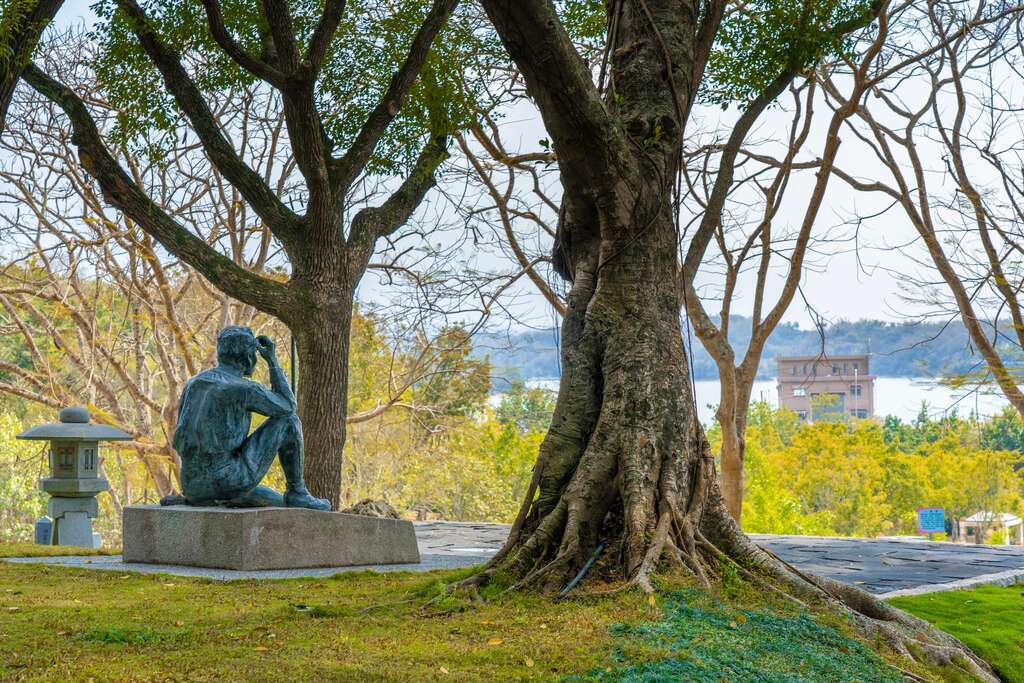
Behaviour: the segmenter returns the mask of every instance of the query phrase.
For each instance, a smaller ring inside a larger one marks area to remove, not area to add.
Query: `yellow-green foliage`
[[[410,516],[464,520],[511,521],[518,509],[543,433],[536,429],[522,429],[511,415],[499,419],[487,403],[490,386],[490,364],[470,357],[471,340],[461,328],[444,329],[433,339],[420,341],[398,354],[385,340],[373,316],[358,316],[353,325],[351,366],[350,415],[372,410],[394,391],[395,375],[414,379],[392,409],[379,418],[350,425],[343,468],[342,497],[347,504],[366,498],[383,498]]]
[[[538,431],[520,432],[516,425],[499,423],[487,407],[478,416],[447,418],[443,427],[428,431],[422,428],[415,415],[398,412],[366,425],[357,425],[350,437],[343,467],[343,495],[349,503],[367,497],[386,499],[401,510],[420,516],[459,520],[511,521],[521,502],[543,434]]]
[[[794,414],[759,403],[752,405],[746,437],[744,528],[747,532],[866,536],[916,533],[916,509],[921,506],[945,507],[948,518],[966,517],[980,510],[1017,511],[1021,508],[1022,479],[1013,466],[1021,458],[1019,453],[980,447],[977,424],[959,420],[940,423],[923,421],[900,432],[878,422],[865,420],[820,422],[802,426]],[[712,429],[712,440],[717,439],[717,429]]]
[[[45,475],[48,466],[44,448],[37,442],[18,441],[14,438],[22,429],[21,421],[9,413],[1,413],[0,418],[0,541],[12,542],[27,541],[33,539],[33,526],[36,520],[46,512],[47,496],[38,489],[38,478]]]
[[[991,532],[986,543],[992,545],[1006,545],[1008,538],[1007,530],[1004,527],[999,529],[996,529]]]
[[[510,522],[514,518],[522,499],[542,436],[538,431],[521,435],[514,426],[498,424],[488,410],[487,418],[479,423],[468,422],[455,431],[432,440],[427,447],[411,453],[397,473],[398,477],[393,486],[397,501],[406,509],[432,513],[443,519],[488,520]]]

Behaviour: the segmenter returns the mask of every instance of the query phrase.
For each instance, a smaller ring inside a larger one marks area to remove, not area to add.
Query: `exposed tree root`
[[[753,542],[739,531],[727,514],[716,509],[711,516],[724,515],[713,527],[728,536],[731,551],[730,556],[741,564],[774,580],[783,587],[784,592],[836,611],[848,617],[857,630],[868,639],[879,639],[894,651],[914,661],[958,669],[981,681],[995,682],[999,680],[988,665],[959,640],[919,618],[892,607],[878,598],[859,588],[830,579],[805,574]]]
[[[988,665],[955,638],[853,586],[806,574],[759,546],[742,533],[725,511],[714,481],[704,481],[707,469],[714,470],[710,459],[701,458],[689,474],[690,485],[685,505],[680,503],[680,488],[674,485],[675,468],[659,467],[657,513],[642,528],[642,553],[629,542],[630,507],[621,500],[623,513],[618,516],[616,505],[603,506],[604,525],[597,525],[573,502],[571,482],[557,505],[507,545],[483,570],[459,584],[478,596],[478,588],[500,574],[514,579],[508,590],[534,589],[561,594],[599,542],[608,544],[600,571],[606,578],[622,582],[615,589],[597,592],[603,595],[635,587],[649,594],[655,592],[654,577],[663,566],[684,568],[710,592],[726,571],[734,571],[753,584],[804,609],[826,609],[845,615],[858,633],[916,662],[955,668],[983,682],[999,681]],[[616,489],[622,485],[621,475],[613,479]],[[600,529],[588,534],[587,527]],[[904,671],[909,680],[916,676]]]

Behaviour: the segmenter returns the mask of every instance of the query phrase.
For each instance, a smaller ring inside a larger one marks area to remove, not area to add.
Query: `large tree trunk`
[[[912,648],[936,661],[957,661],[979,678],[995,680],[987,666],[951,637],[853,587],[805,576],[748,540],[726,508],[715,474],[714,458],[697,416],[679,322],[680,287],[679,234],[674,218],[674,199],[683,130],[724,3],[710,3],[702,16],[697,3],[668,0],[608,3],[612,95],[599,93],[590,72],[573,47],[550,0],[483,0],[482,4],[520,70],[556,147],[564,193],[553,258],[554,268],[572,282],[562,329],[562,379],[550,429],[541,447],[531,485],[505,545],[483,570],[463,583],[474,587],[498,576],[512,578],[516,587],[565,592],[600,552],[605,576],[653,591],[651,576],[663,563],[686,567],[707,587],[729,566],[750,580],[801,602],[816,599],[852,617],[870,637],[880,637],[908,656]]]
[[[582,566],[598,544],[606,545],[605,556],[620,558],[623,576],[647,576],[668,548],[692,548],[701,505],[714,474],[711,455],[696,415],[679,326],[675,230],[666,203],[650,196],[631,206],[621,201],[600,222],[620,225],[619,238],[576,248],[574,281],[563,327],[563,376],[553,421],[542,447],[535,475],[537,498],[527,502],[508,551],[509,566],[527,583],[539,582],[549,589],[561,588]],[[636,205],[647,207],[652,214],[636,216]]]
[[[673,216],[673,184],[677,173],[682,126],[693,91],[685,80],[665,87],[665,59],[688,70],[695,64],[695,14],[682,14],[670,3],[656,3],[653,13],[672,18],[675,33],[671,45],[649,34],[651,18],[642,7],[625,4],[619,6],[612,68],[618,93],[605,107],[616,110],[625,125],[609,128],[591,108],[560,120],[557,110],[576,106],[560,99],[561,84],[544,97],[549,69],[534,71],[530,60],[550,61],[546,54],[533,54],[529,22],[545,23],[550,6],[534,2],[535,11],[497,2],[484,4],[532,87],[547,125],[554,130],[565,195],[554,255],[555,266],[573,282],[562,332],[562,381],[550,430],[540,450],[533,483],[505,547],[492,562],[492,569],[510,572],[523,586],[537,585],[550,590],[565,586],[599,547],[605,555],[604,567],[650,591],[650,576],[663,559],[686,565],[703,581],[708,581],[699,548],[704,520],[730,519],[717,489],[713,456],[697,416],[680,327],[679,235]],[[579,116],[597,117],[595,135],[609,146],[605,150],[577,134]]]
[[[302,423],[305,451],[305,479],[310,490],[315,496],[327,498],[335,511],[339,506],[342,469],[342,458],[346,435],[349,337],[353,310],[351,292],[338,294],[310,308],[307,317],[291,326],[296,339],[298,361],[297,384],[298,415]]]

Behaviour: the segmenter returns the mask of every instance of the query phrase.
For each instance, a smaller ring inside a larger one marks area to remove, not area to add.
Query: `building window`
[[[805,411],[799,410],[801,411],[797,411],[797,415],[800,420],[806,420],[807,418],[807,411]]]
[[[795,365],[790,367],[790,374],[795,376],[797,372],[797,368]]]
[[[839,368],[837,365],[833,365],[832,368],[832,375],[839,375]]]
[[[808,368],[806,362],[802,367],[802,372],[805,377],[808,373]]]
[[[793,387],[793,396],[800,397],[806,396],[806,389],[802,387]]]
[[[850,392],[852,396],[862,396],[862,386],[858,384],[854,384],[850,386]]]
[[[853,416],[861,419],[865,419],[868,417],[866,409],[855,409],[850,412]]]
[[[854,372],[859,372],[859,364],[858,362],[854,362],[852,365]]]

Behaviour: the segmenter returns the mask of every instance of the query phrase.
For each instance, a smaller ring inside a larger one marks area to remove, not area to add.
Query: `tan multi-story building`
[[[872,417],[874,413],[874,376],[870,374],[869,355],[848,355],[826,356],[821,355],[802,357],[777,357],[779,405],[795,412],[804,420],[812,421],[826,414],[841,413],[863,418]]]

